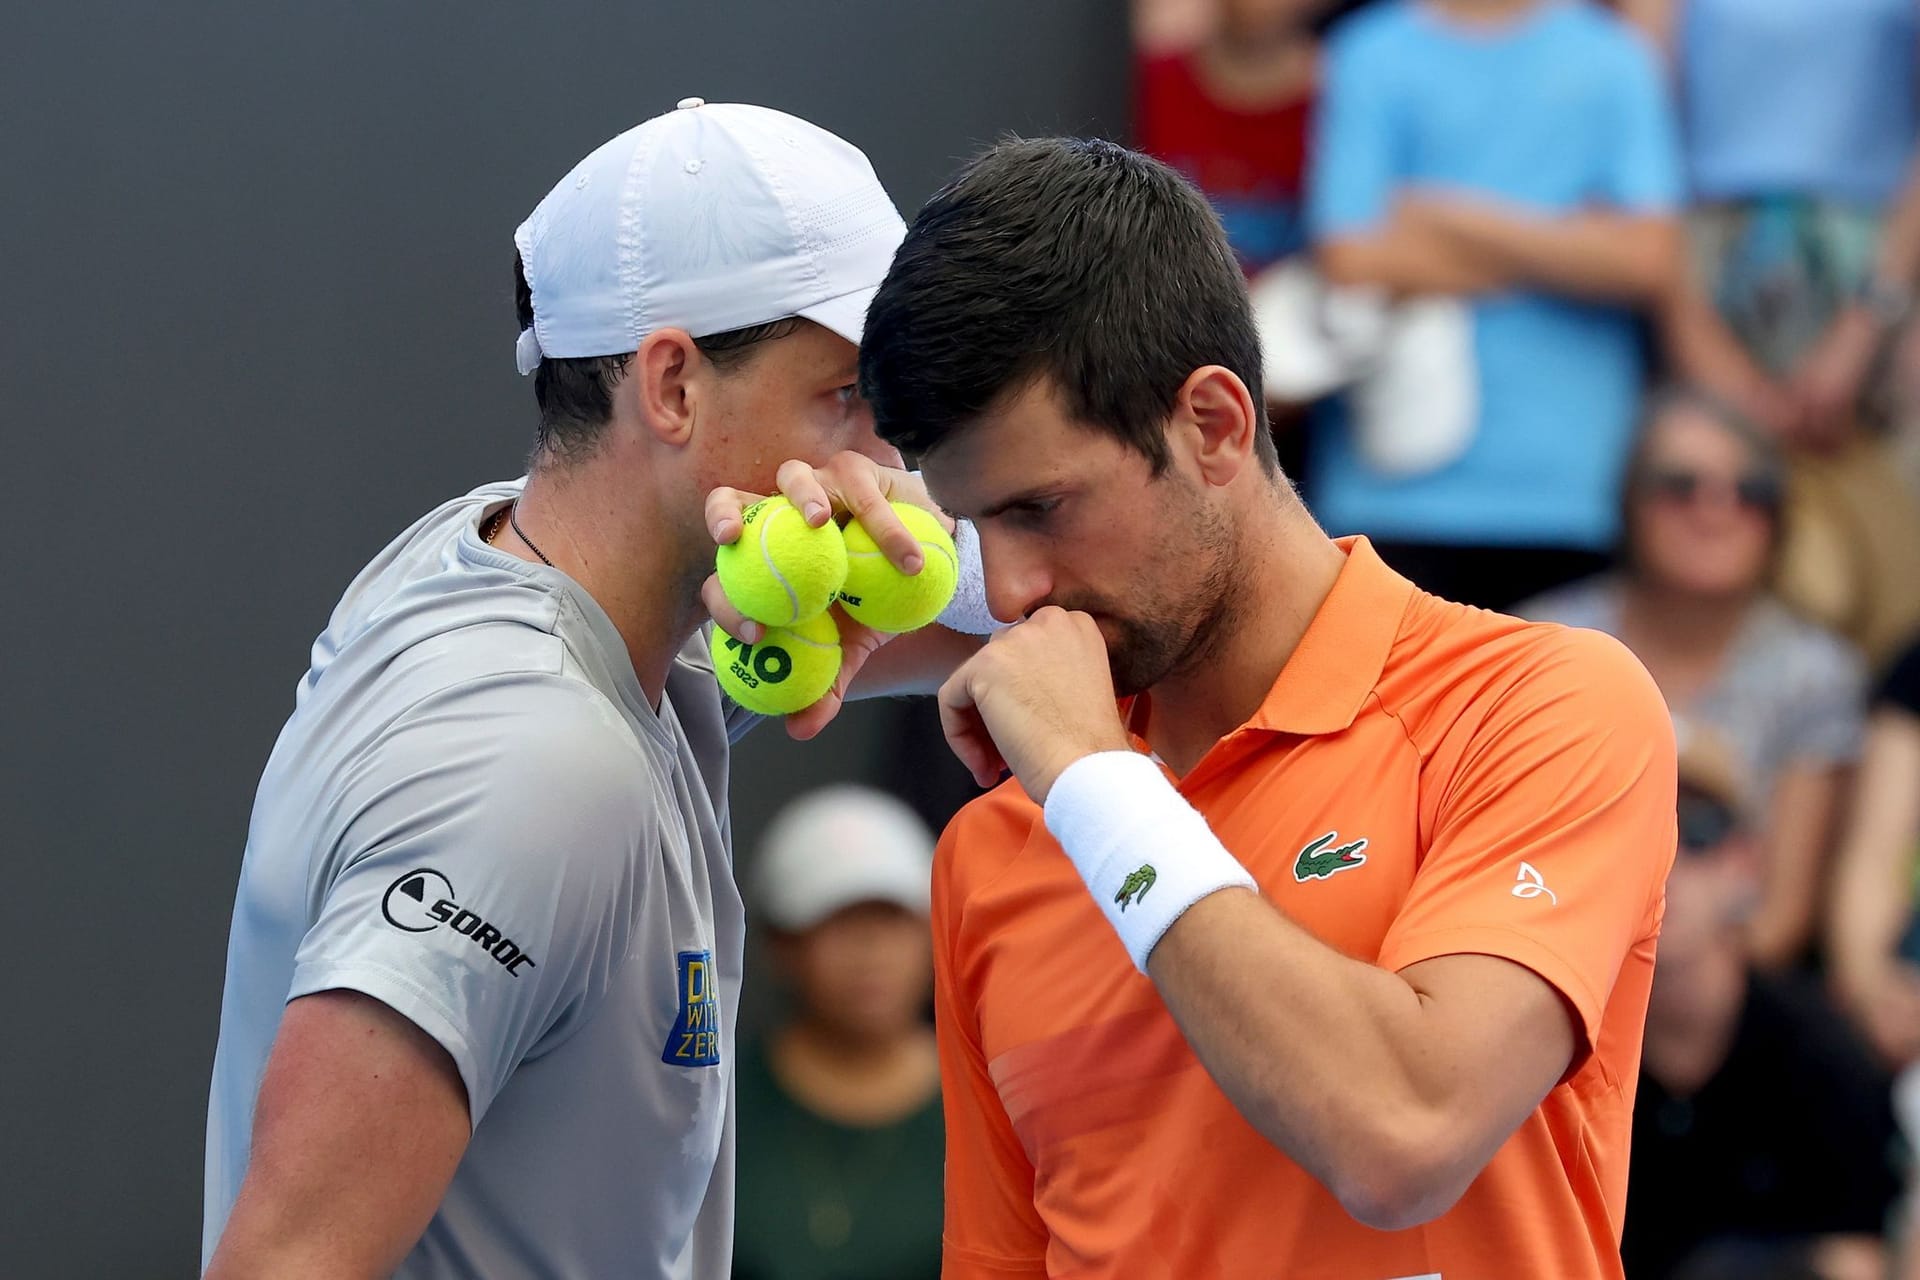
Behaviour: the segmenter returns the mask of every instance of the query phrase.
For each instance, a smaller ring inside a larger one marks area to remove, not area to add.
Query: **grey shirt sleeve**
[[[477,1125],[515,1067],[563,1041],[603,994],[627,949],[644,879],[637,871],[659,842],[659,787],[654,768],[615,710],[587,685],[550,675],[518,674],[459,685],[416,703],[383,733],[358,764],[340,800],[339,839],[314,871],[312,923],[298,950],[288,998],[343,987],[380,999],[430,1034],[454,1058],[466,1087],[471,1121]]]
[[[1797,761],[1821,765],[1849,764],[1858,759],[1864,738],[1867,679],[1864,660],[1836,637],[1811,631],[1799,642],[1800,656],[1792,664],[1793,684],[1783,730],[1787,745],[1783,765]]]

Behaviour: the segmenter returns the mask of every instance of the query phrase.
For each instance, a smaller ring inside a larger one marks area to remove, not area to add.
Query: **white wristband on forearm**
[[[970,520],[958,520],[954,531],[957,565],[955,594],[936,622],[952,631],[973,635],[989,635],[1009,625],[993,618],[987,603],[983,566],[978,535]]]
[[[1200,813],[1183,798],[1149,757],[1130,751],[1106,751],[1083,757],[1064,770],[1053,785],[1043,809],[1047,827],[1066,852],[1143,974],[1154,946],[1178,918],[1198,900],[1226,888],[1259,889],[1253,878],[1219,841]]]

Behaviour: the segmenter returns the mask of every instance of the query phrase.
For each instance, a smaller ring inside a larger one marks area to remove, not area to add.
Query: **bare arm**
[[[1315,263],[1329,282],[1337,285],[1378,287],[1400,296],[1444,295],[1467,296],[1498,291],[1514,283],[1511,277],[1493,270],[1489,264],[1459,255],[1437,237],[1417,229],[1397,225],[1375,234],[1345,236],[1324,242],[1315,249]]]
[[[328,991],[296,999],[287,1008],[258,1093],[249,1169],[207,1273],[208,1280],[344,1278],[390,1276],[430,1222],[468,1142],[470,1129],[464,1084],[445,1049],[409,1021],[376,999],[350,991]]]
[[[1890,211],[1883,231],[1876,262],[1876,271],[1880,279],[1905,284],[1920,283],[1920,156],[1916,156],[1911,163],[1906,182]]]
[[[1861,397],[1891,335],[1911,310],[1896,300],[1910,296],[1920,274],[1920,161],[1915,161],[1904,188],[1889,210],[1874,265],[1873,280],[1889,297],[1891,310],[1884,310],[1860,299],[1840,309],[1817,340],[1801,355],[1790,377],[1802,405],[1805,423],[1804,442],[1815,447],[1843,444],[1856,429]]]
[[[1693,279],[1680,279],[1661,301],[1657,317],[1664,349],[1681,381],[1699,387],[1728,402],[1766,430],[1782,436],[1792,433],[1798,418],[1796,407],[1784,385],[1771,376],[1749,355]]]
[[[1544,291],[1598,301],[1646,303],[1657,301],[1671,288],[1681,269],[1679,223],[1672,216],[1636,214],[1599,208],[1558,216],[1544,216],[1488,199],[1435,194],[1408,197],[1397,217],[1443,244],[1450,255],[1474,269]]]
[[[1803,764],[1788,768],[1778,780],[1768,816],[1762,901],[1749,927],[1749,948],[1756,965],[1769,968],[1787,965],[1799,957],[1811,939],[1814,930],[1818,896],[1834,826],[1842,779],[1841,771],[1831,766]]]
[[[1192,1048],[1238,1111],[1275,1146],[1291,1155],[1335,1194],[1356,1219],[1382,1230],[1402,1229],[1429,1220],[1449,1208],[1567,1069],[1576,1045],[1572,1017],[1556,991],[1532,972],[1507,960],[1481,955],[1440,956],[1392,973],[1344,956],[1309,935],[1251,892],[1222,892],[1202,900],[1176,922],[1151,954],[1150,973]]]
[[[905,695],[932,695],[984,642],[984,637],[961,634],[937,625],[891,639],[864,661],[848,692],[848,700]]]
[[[1829,942],[1834,981],[1844,1004],[1860,1018],[1884,1054],[1889,1046],[1872,1007],[1882,998],[1891,972],[1897,972],[1896,946],[1913,907],[1912,856],[1920,825],[1920,717],[1889,707],[1878,712],[1872,720],[1850,811],[1850,827],[1838,855],[1829,916]]]

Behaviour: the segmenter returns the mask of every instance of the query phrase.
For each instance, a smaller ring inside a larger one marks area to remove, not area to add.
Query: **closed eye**
[[[1057,498],[1024,500],[1010,505],[999,514],[1006,520],[1014,524],[1030,528],[1042,526],[1059,509],[1061,500]]]

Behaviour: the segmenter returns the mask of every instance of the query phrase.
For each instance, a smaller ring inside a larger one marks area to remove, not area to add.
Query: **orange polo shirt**
[[[1218,743],[1177,786],[1278,908],[1328,945],[1393,971],[1443,954],[1485,953],[1523,964],[1557,989],[1577,1016],[1580,1042],[1572,1068],[1446,1214],[1416,1229],[1382,1233],[1355,1222],[1327,1190],[1244,1122],[1193,1055],[1148,979],[1138,973],[1030,799],[1012,782],[966,807],[942,837],[933,879],[937,1017],[947,1124],[946,1280],[1039,1276],[1136,1280],[1273,1277],[1288,1280],[1572,1280],[1618,1276],[1633,1097],[1666,875],[1675,850],[1675,759],[1670,718],[1648,675],[1620,645],[1603,636],[1469,609],[1415,590],[1361,540],[1342,540],[1349,561],[1255,717]]]

